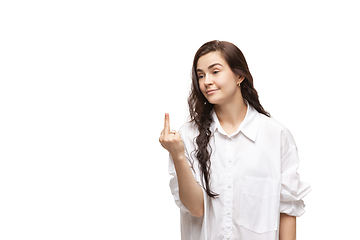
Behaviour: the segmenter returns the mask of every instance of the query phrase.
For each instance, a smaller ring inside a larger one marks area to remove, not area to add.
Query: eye
[[[203,75],[198,75],[198,79],[200,79],[204,77]]]
[[[214,70],[213,74],[216,74],[220,72],[218,70]]]

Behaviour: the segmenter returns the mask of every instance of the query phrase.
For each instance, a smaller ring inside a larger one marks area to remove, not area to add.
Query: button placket
[[[232,169],[233,171],[233,165],[234,147],[233,139],[228,137],[227,140],[227,147],[226,145],[227,153],[227,158],[226,171],[224,187],[225,196],[226,198],[224,212],[225,216],[224,217],[223,227],[224,231],[224,239],[231,239],[232,233],[232,223],[233,195],[232,183],[233,179],[233,174]]]

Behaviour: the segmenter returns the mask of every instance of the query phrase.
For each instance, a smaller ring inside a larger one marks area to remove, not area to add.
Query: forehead
[[[215,52],[211,52],[200,57],[197,63],[197,69],[205,70],[206,69],[211,65],[215,63],[219,63],[224,66],[227,66],[227,64],[226,60],[222,57],[221,52],[217,51],[213,51]]]

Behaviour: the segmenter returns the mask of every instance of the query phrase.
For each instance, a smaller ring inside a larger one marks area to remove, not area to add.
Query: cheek
[[[232,91],[236,90],[237,85],[236,84],[236,79],[232,78],[234,77],[230,75],[223,76],[223,77],[218,79],[217,84],[217,86],[221,88],[225,91]]]
[[[204,94],[204,91],[205,93],[206,88],[203,83],[199,82],[199,87],[201,92]]]

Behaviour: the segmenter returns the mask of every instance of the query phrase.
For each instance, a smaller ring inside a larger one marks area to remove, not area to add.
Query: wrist
[[[175,155],[171,154],[171,156],[173,160],[174,164],[176,162],[182,162],[187,161],[186,156],[185,158],[185,154]]]

